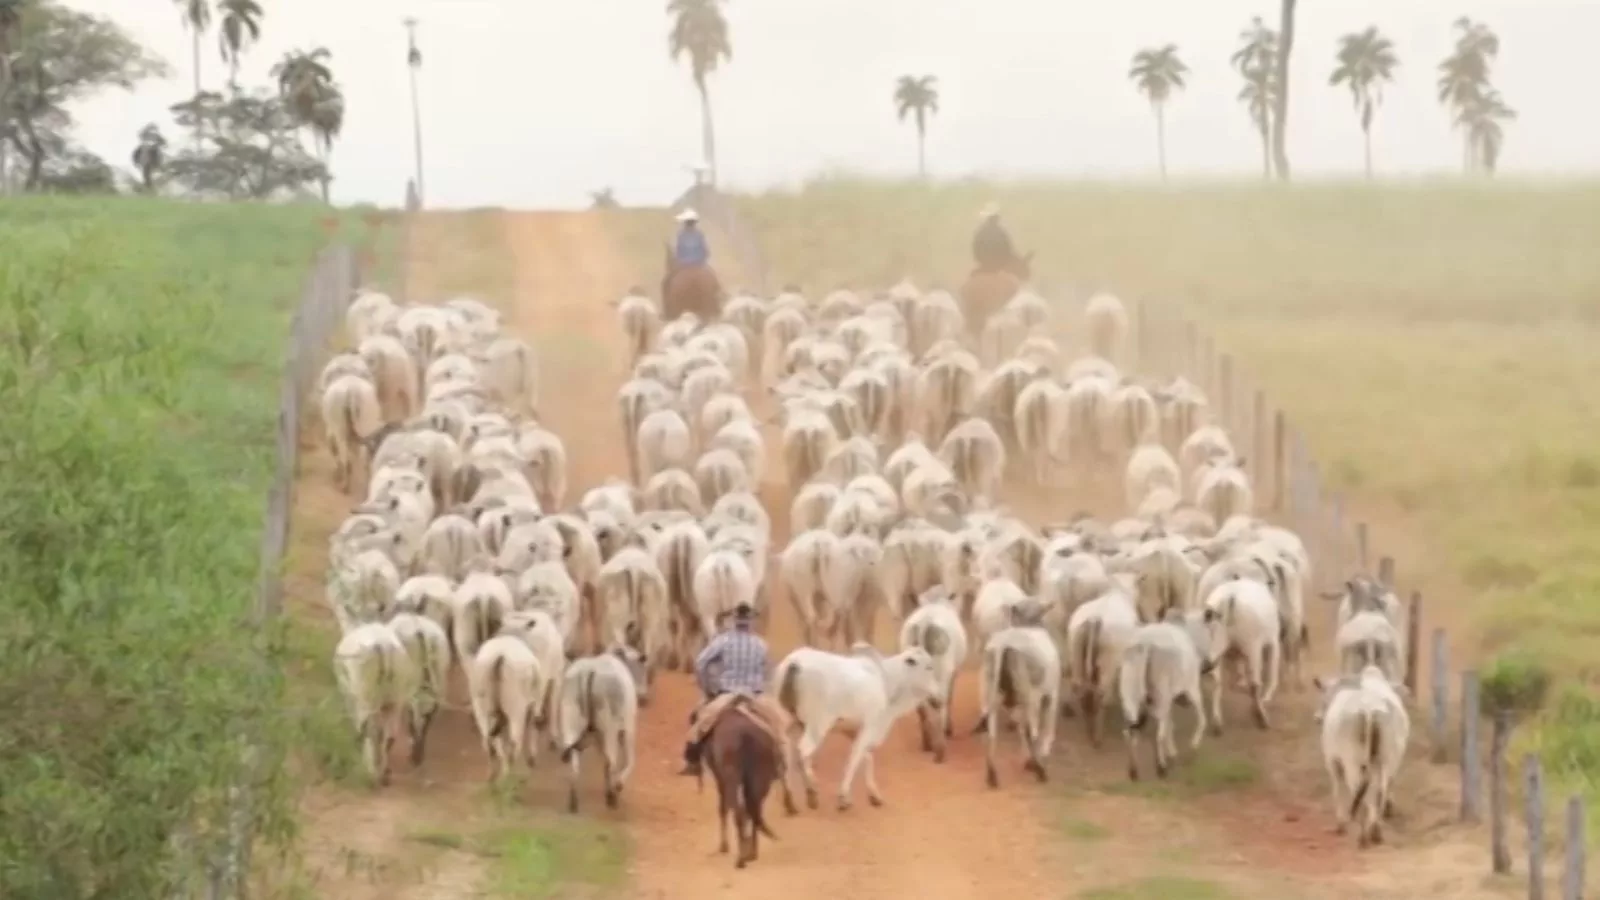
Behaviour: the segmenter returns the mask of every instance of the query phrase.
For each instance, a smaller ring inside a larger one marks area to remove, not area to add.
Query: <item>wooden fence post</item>
[[[1268,420],[1265,391],[1257,388],[1253,393],[1251,458],[1248,465],[1255,484],[1266,485],[1267,462],[1269,451],[1267,425]]]
[[[1236,418],[1233,357],[1227,353],[1221,353],[1218,362],[1218,389],[1222,420],[1230,433],[1238,433],[1238,423]]]
[[[1434,738],[1431,758],[1434,763],[1443,763],[1447,761],[1447,717],[1449,696],[1447,634],[1445,629],[1437,627],[1432,632],[1431,678],[1432,682],[1432,733]]]
[[[1460,758],[1461,792],[1460,820],[1471,824],[1479,821],[1480,772],[1478,726],[1480,716],[1478,674],[1474,669],[1462,672],[1461,711],[1461,739]]]
[[[1390,556],[1379,557],[1377,577],[1380,583],[1391,590],[1395,587],[1395,560]]]
[[[1367,522],[1356,522],[1355,529],[1358,571],[1364,574],[1369,570],[1369,535]]]
[[[1585,812],[1582,796],[1574,795],[1568,800],[1566,820],[1566,860],[1563,883],[1563,900],[1582,900],[1585,871]]]
[[[1510,729],[1509,711],[1502,709],[1496,711],[1493,722],[1490,760],[1489,767],[1492,870],[1497,874],[1506,874],[1510,872],[1512,863],[1508,841],[1506,818],[1507,814],[1506,751]]]
[[[1414,696],[1419,692],[1418,676],[1419,672],[1420,640],[1422,613],[1422,596],[1420,591],[1413,590],[1410,595],[1407,625],[1406,646],[1405,684]]]
[[[1541,765],[1537,754],[1529,753],[1524,758],[1525,786],[1525,810],[1527,834],[1528,874],[1528,900],[1544,900],[1543,860],[1544,838],[1544,814]]]
[[[1288,488],[1289,482],[1288,473],[1289,453],[1286,415],[1282,410],[1276,410],[1273,419],[1273,464],[1275,509],[1280,512],[1287,511],[1289,504]]]

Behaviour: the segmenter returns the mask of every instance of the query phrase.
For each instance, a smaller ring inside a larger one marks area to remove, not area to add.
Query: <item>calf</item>
[[[1046,629],[1036,624],[1027,624],[1020,611],[1012,616],[1017,623],[990,636],[984,649],[980,704],[986,727],[986,781],[990,788],[999,787],[994,755],[1003,710],[1021,712],[1023,737],[1028,757],[1025,767],[1043,783],[1047,778],[1043,763],[1049,756],[1054,739],[1060,703],[1061,661],[1057,646]],[[993,708],[998,701],[1000,710]]]
[[[955,679],[965,660],[968,650],[968,641],[954,597],[941,586],[935,586],[917,596],[918,606],[905,620],[900,632],[900,648],[903,652],[918,646],[930,655],[945,698],[953,697]],[[926,702],[918,706],[923,751],[933,751],[934,762],[944,762],[948,740],[953,732],[949,703]]]
[[[1172,735],[1171,713],[1174,701],[1181,697],[1195,710],[1197,721],[1190,748],[1197,749],[1203,739],[1207,724],[1201,691],[1201,676],[1211,670],[1215,661],[1210,652],[1211,636],[1200,611],[1184,613],[1174,609],[1163,621],[1141,626],[1133,635],[1123,655],[1119,673],[1119,690],[1128,750],[1129,778],[1134,781],[1139,779],[1136,735],[1152,717],[1156,725],[1155,746],[1156,770],[1159,777],[1165,777],[1177,751]]]
[[[1263,729],[1269,725],[1265,707],[1275,692],[1278,684],[1283,651],[1280,641],[1280,623],[1277,604],[1269,588],[1261,582],[1246,578],[1235,578],[1220,585],[1205,599],[1203,620],[1212,630],[1214,657],[1220,658],[1223,653],[1235,650],[1243,659],[1256,722]],[[1224,687],[1222,677],[1213,679],[1211,727],[1219,735],[1222,727],[1221,696]]]
[[[840,720],[856,724],[858,729],[839,789],[837,803],[840,811],[851,808],[851,790],[857,770],[863,767],[869,802],[878,807],[884,802],[875,779],[873,752],[885,739],[897,719],[925,702],[940,707],[946,700],[930,654],[919,646],[888,657],[866,644],[856,644],[847,656],[804,647],[795,650],[780,662],[774,674],[779,702],[803,729],[796,745],[791,737],[784,742],[786,762],[797,762],[806,788],[808,805],[814,809],[819,805],[812,758],[826,736]],[[791,797],[787,776],[784,781],[786,800]]]

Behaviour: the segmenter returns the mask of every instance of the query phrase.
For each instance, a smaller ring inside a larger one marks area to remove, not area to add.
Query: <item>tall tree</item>
[[[1461,109],[1455,121],[1456,126],[1462,129],[1466,137],[1468,157],[1467,164],[1469,172],[1479,172],[1491,176],[1495,173],[1504,141],[1504,124],[1516,118],[1517,112],[1505,103],[1498,90],[1492,87],[1487,87]]]
[[[598,210],[613,210],[621,207],[615,196],[613,189],[608,186],[599,190],[588,192],[591,199],[591,208]]]
[[[1237,97],[1245,105],[1260,138],[1262,154],[1263,178],[1271,179],[1272,172],[1271,133],[1276,106],[1278,37],[1277,32],[1266,25],[1260,16],[1255,16],[1249,27],[1240,32],[1238,47],[1229,60],[1245,81]]]
[[[172,107],[178,125],[195,128],[199,119],[206,125],[196,130],[205,136],[203,148],[185,150],[166,164],[171,180],[197,195],[234,199],[262,199],[305,196],[309,187],[325,180],[328,174],[322,163],[306,151],[300,138],[301,123],[282,94],[242,90],[225,97],[213,91]]]
[[[1168,173],[1165,133],[1165,108],[1174,93],[1185,88],[1189,67],[1179,58],[1177,45],[1170,43],[1158,48],[1140,50],[1133,57],[1128,76],[1150,103],[1156,119],[1159,167],[1162,178],[1166,180]]]
[[[1363,135],[1365,174],[1370,179],[1373,174],[1371,130],[1376,107],[1381,103],[1383,85],[1391,81],[1399,60],[1392,42],[1378,31],[1377,26],[1370,26],[1364,30],[1341,37],[1336,55],[1336,64],[1330,76],[1329,85],[1349,87]]]
[[[1473,172],[1480,144],[1466,123],[1492,107],[1483,102],[1485,95],[1492,90],[1490,83],[1491,70],[1500,49],[1500,40],[1492,29],[1467,17],[1460,17],[1454,23],[1457,40],[1452,52],[1438,65],[1438,100],[1452,112],[1455,126],[1463,132],[1463,169],[1468,172]]]
[[[34,0],[26,6],[11,40],[10,78],[0,99],[0,135],[26,166],[22,187],[31,191],[43,186],[47,175],[61,170],[54,162],[77,152],[69,134],[75,123],[70,111],[72,104],[111,86],[129,90],[146,78],[167,75],[167,67],[111,20],[68,8],[49,0]]]
[[[939,94],[936,77],[931,75],[920,76],[904,75],[897,80],[893,97],[899,121],[904,121],[909,115],[913,118],[917,136],[918,162],[918,173],[920,178],[926,178],[925,140],[928,118],[939,111]]]
[[[1297,0],[1281,0],[1278,36],[1278,50],[1275,69],[1276,94],[1272,127],[1273,159],[1278,179],[1287,182],[1291,176],[1290,163],[1287,152],[1287,128],[1291,85],[1289,64],[1292,57],[1295,33],[1295,19]]]
[[[219,33],[219,43],[222,57],[230,66],[230,87],[237,89],[239,67],[243,51],[259,40],[261,29],[260,22],[265,12],[257,0],[219,0],[218,7],[222,14]]]
[[[323,170],[321,181],[323,200],[327,200],[331,175],[327,165],[332,145],[342,130],[344,114],[344,97],[333,77],[330,52],[322,46],[310,51],[295,50],[288,53],[269,72],[276,80],[283,107],[295,125],[311,130]]]
[[[9,145],[8,136],[11,125],[6,113],[7,107],[7,96],[11,89],[12,71],[12,49],[22,25],[23,0],[0,0],[0,197],[9,191]]]
[[[687,58],[692,79],[701,103],[703,154],[712,185],[717,182],[717,168],[714,127],[707,80],[726,61],[731,61],[732,52],[728,24],[721,8],[727,0],[668,0],[666,8],[672,22],[668,40],[670,56],[674,59]]]
[[[190,30],[192,35],[193,73],[194,94],[198,95],[202,92],[201,48],[202,38],[211,25],[212,11],[209,0],[175,0],[181,9],[185,27]]]
[[[142,190],[146,193],[154,193],[156,175],[165,163],[167,142],[156,123],[147,124],[139,133],[137,144],[131,156],[131,160],[139,173]]]

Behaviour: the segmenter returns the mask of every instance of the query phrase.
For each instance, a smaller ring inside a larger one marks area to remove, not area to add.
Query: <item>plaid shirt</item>
[[[695,667],[700,684],[713,693],[740,691],[755,694],[763,693],[767,680],[767,648],[763,639],[749,630],[736,627],[714,637],[696,659]],[[708,671],[715,664],[715,673]]]

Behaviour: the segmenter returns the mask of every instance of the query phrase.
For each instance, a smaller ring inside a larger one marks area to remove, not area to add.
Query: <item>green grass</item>
[[[257,795],[265,840],[283,847],[292,835],[292,792],[279,765],[291,727],[274,645],[243,626],[255,589],[264,496],[275,465],[273,434],[287,317],[326,232],[319,207],[171,203],[146,200],[8,198],[0,208],[5,260],[0,271],[0,506],[0,577],[8,587],[0,644],[0,707],[8,711],[0,748],[0,890],[8,898],[161,895],[172,877],[167,837],[186,822],[212,822],[196,836],[202,847],[219,838],[225,788],[240,774],[242,735],[255,730],[270,738]]]
[[[1185,877],[1165,876],[1150,876],[1120,886],[1087,890],[1076,895],[1079,900],[1228,900],[1234,895],[1215,883]]]
[[[1064,836],[1076,842],[1095,842],[1102,841],[1110,836],[1110,832],[1103,826],[1096,823],[1074,818],[1068,818],[1061,823],[1061,831]]]
[[[601,892],[621,886],[625,876],[626,847],[619,830],[589,820],[568,818],[557,821],[530,820],[490,833],[483,841],[484,850],[495,858],[491,887],[496,895],[521,900],[571,895],[573,888]]]
[[[1147,759],[1142,759],[1142,780],[1135,782],[1120,778],[1103,787],[1108,793],[1155,798],[1183,798],[1239,789],[1255,784],[1260,778],[1260,768],[1254,761],[1241,754],[1214,746],[1205,746],[1191,756],[1186,748],[1165,779],[1155,777],[1152,765]]]
[[[924,284],[957,285],[971,265],[968,250],[978,208],[998,199],[1019,248],[1035,250],[1038,285],[1052,296],[1072,298],[1099,288],[1148,304],[1154,318],[1194,315],[1236,359],[1247,387],[1264,386],[1271,403],[1282,406],[1321,466],[1327,488],[1345,493],[1353,516],[1371,521],[1374,552],[1396,555],[1402,587],[1423,586],[1433,620],[1450,624],[1455,666],[1511,648],[1535,654],[1558,676],[1594,684],[1593,640],[1600,623],[1600,422],[1593,387],[1600,379],[1600,262],[1590,236],[1600,232],[1600,183],[1546,184],[1435,182],[1274,187],[1231,185],[1157,187],[1029,182],[923,186],[836,178],[739,200],[778,282],[796,281],[814,293],[845,284],[882,286],[910,272]],[[1592,713],[1569,706],[1526,731],[1532,746],[1570,748],[1599,727]],[[1549,751],[1546,757],[1561,784],[1600,784],[1589,754]]]

